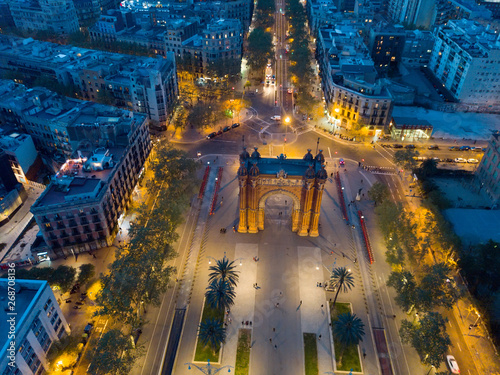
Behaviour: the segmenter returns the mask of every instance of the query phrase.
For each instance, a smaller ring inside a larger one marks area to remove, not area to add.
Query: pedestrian
[[[318,338],[319,338],[320,341],[322,336],[321,334],[320,334]]]
[[[272,331],[273,329],[273,332],[275,332],[275,328],[273,327]]]
[[[357,258],[355,258],[354,263],[357,263]]]
[[[342,257],[345,258],[345,255],[342,251]]]
[[[317,287],[319,287],[319,282],[317,282]]]
[[[302,305],[302,301],[301,299],[299,305]]]
[[[272,343],[272,338],[271,339],[270,337],[269,342]]]
[[[393,315],[393,319],[397,318],[396,317],[396,315]]]
[[[274,348],[277,349],[277,345],[275,343]]]
[[[285,206],[287,204],[287,200],[285,200]]]
[[[322,308],[325,306],[322,304],[321,307]]]
[[[276,303],[275,306],[277,309],[279,307],[279,303]]]
[[[363,358],[366,358],[366,354],[367,353],[363,352]]]

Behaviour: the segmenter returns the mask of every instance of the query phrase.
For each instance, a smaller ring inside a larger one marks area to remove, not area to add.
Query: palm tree
[[[330,278],[330,282],[331,286],[337,289],[337,291],[333,302],[332,309],[334,309],[335,305],[338,295],[341,290],[345,293],[352,289],[354,286],[354,278],[352,274],[349,270],[344,267],[340,267],[333,269]]]
[[[215,318],[210,318],[212,319],[207,319],[200,323],[198,334],[199,340],[205,345],[210,345],[214,352],[217,351],[221,344],[225,342],[226,336],[226,330],[224,326],[220,320]]]
[[[220,279],[228,281],[231,285],[236,286],[239,279],[238,271],[235,271],[236,265],[234,265],[234,261],[229,261],[227,257],[224,256],[224,258],[220,260],[217,260],[216,265],[209,267],[209,271],[213,271],[209,275],[209,281],[210,283],[214,280]]]
[[[213,308],[218,310],[222,310],[229,309],[234,303],[235,296],[234,287],[227,280],[221,279],[216,279],[211,281],[209,285],[205,294],[208,304]]]
[[[338,358],[339,366],[341,366],[342,361],[342,357],[345,351],[349,346],[353,345],[357,345],[362,339],[365,334],[364,329],[364,323],[355,314],[349,313],[340,314],[337,318],[333,325],[333,333],[335,337],[339,342],[341,346],[341,350]]]

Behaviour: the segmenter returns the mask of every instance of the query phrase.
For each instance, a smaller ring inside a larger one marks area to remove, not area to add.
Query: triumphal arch
[[[310,236],[315,237],[319,235],[318,229],[321,203],[324,186],[328,176],[324,165],[325,159],[321,151],[314,157],[310,149],[302,159],[289,159],[282,154],[276,158],[262,158],[256,148],[251,155],[244,149],[240,157],[240,166],[238,170],[239,188],[239,214],[238,233],[255,233],[264,229],[265,203],[268,197],[275,194],[283,194],[289,197],[293,203],[292,218],[292,230],[300,236]]]

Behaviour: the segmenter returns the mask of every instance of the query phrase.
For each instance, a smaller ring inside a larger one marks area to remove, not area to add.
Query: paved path
[[[329,304],[323,287],[317,287],[318,282],[324,283],[323,266],[321,251],[318,247],[298,247],[299,263],[299,280],[301,303],[299,307],[301,314],[301,327],[303,333],[312,333],[316,334],[317,340],[318,364],[319,374],[334,370],[334,359],[333,338],[331,334]]]

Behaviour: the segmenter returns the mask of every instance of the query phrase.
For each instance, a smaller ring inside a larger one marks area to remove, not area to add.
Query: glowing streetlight
[[[288,123],[290,122],[290,118],[288,116],[285,118],[285,122]]]

